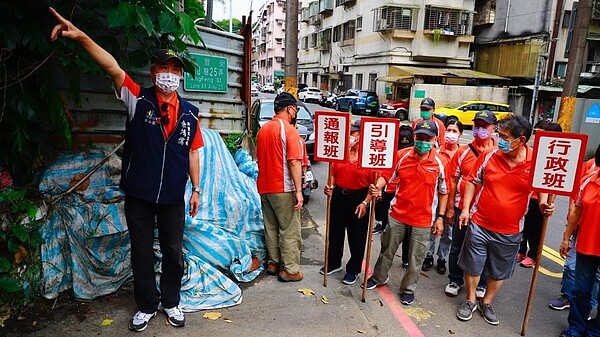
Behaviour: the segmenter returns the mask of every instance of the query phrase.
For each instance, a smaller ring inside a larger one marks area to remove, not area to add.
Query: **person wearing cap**
[[[183,61],[174,51],[166,49],[158,50],[151,59],[150,76],[155,86],[142,89],[119,65],[115,58],[69,21],[65,19],[53,9],[49,9],[59,23],[54,27],[50,37],[53,42],[61,37],[78,42],[91,57],[112,79],[116,95],[125,105],[128,111],[120,187],[125,193],[124,209],[131,243],[131,262],[134,280],[134,296],[138,309],[129,324],[129,330],[140,331],[146,329],[151,318],[155,317],[159,307],[166,313],[169,324],[176,327],[185,326],[185,316],[179,307],[181,283],[184,271],[182,247],[185,218],[185,189],[189,175],[193,187],[189,203],[189,215],[195,217],[199,206],[199,177],[200,171],[198,150],[203,144],[198,118],[198,108],[181,98],[177,93],[183,70]],[[153,243],[155,226],[157,228],[162,257],[160,284],[160,290],[156,286]]]
[[[295,126],[298,110],[296,99],[290,93],[284,92],[276,96],[274,103],[275,114],[273,118],[262,126],[257,135],[257,161],[259,172],[257,182],[258,191],[261,197],[261,203],[264,220],[265,238],[267,253],[267,275],[278,275],[278,280],[284,282],[296,282],[303,279],[303,273],[299,270],[300,254],[302,243],[300,221],[300,210],[303,206],[302,183],[302,173],[303,147],[300,136]]]
[[[390,269],[398,247],[406,235],[410,235],[409,254],[409,264],[400,286],[400,300],[402,304],[409,305],[413,304],[420,270],[428,249],[432,224],[434,235],[439,236],[443,229],[445,215],[438,212],[439,209],[445,210],[447,199],[447,188],[442,157],[432,148],[438,133],[436,124],[428,120],[419,121],[414,130],[415,138],[414,147],[403,149],[396,154],[398,159],[393,174],[385,173],[380,176],[376,183],[370,186],[370,193],[375,196],[387,181],[396,181],[397,185],[394,198],[391,203],[389,213],[388,226],[381,236],[381,249],[373,274],[367,281],[367,289],[373,289],[388,282]]]
[[[341,281],[345,284],[350,285],[355,283],[362,269],[362,265],[369,226],[368,206],[371,199],[368,188],[373,179],[372,171],[359,168],[358,163],[360,132],[360,120],[356,120],[351,126],[351,130],[349,138],[349,149],[347,163],[333,163],[329,179],[324,189],[324,193],[331,197],[329,221],[328,275],[342,270],[342,260],[344,249],[345,234],[348,233],[348,244],[350,252],[350,258],[345,266],[346,272]],[[326,273],[323,266],[319,273]]]
[[[444,290],[446,295],[452,297],[456,297],[464,285],[463,271],[458,264],[458,258],[464,241],[466,229],[459,227],[458,218],[462,210],[462,197],[465,192],[466,178],[479,157],[488,151],[496,147],[496,141],[492,136],[497,124],[496,116],[490,110],[483,110],[477,112],[473,120],[473,128],[474,140],[469,144],[460,146],[457,152],[453,157],[449,164],[448,170],[450,178],[449,200],[446,212],[446,221],[452,224],[452,238],[448,260],[448,275],[449,281]],[[480,281],[476,288],[476,296],[478,300],[484,296],[486,289],[486,274],[484,270],[481,276]],[[475,195],[480,188],[476,187]]]
[[[426,97],[421,101],[420,106],[420,117],[414,120],[412,124],[414,130],[417,124],[417,123],[423,120],[427,120],[435,123],[437,127],[438,133],[436,136],[436,147],[441,147],[445,142],[445,127],[443,122],[434,116],[435,108],[435,102],[431,97]]]
[[[446,177],[451,177],[449,170],[449,164],[452,158],[459,149],[459,139],[462,135],[463,131],[463,124],[456,118],[448,117],[445,122],[445,136],[446,142],[438,150],[446,170]],[[437,257],[438,255],[436,270],[439,274],[445,274],[446,270],[446,260],[448,256],[452,239],[452,222],[446,220],[444,223],[444,229],[441,235],[437,251]],[[423,263],[422,270],[427,271],[433,267],[434,263],[434,257],[436,241],[436,237],[432,233],[430,237],[430,245],[425,259]],[[450,178],[447,179],[448,190],[452,189]]]
[[[459,320],[470,320],[474,311],[478,309],[486,322],[492,325],[498,325],[499,321],[492,303],[501,288],[503,281],[511,277],[516,264],[516,257],[521,239],[524,219],[532,192],[529,188],[529,182],[532,171],[532,150],[527,144],[532,132],[532,126],[524,116],[511,116],[500,121],[498,135],[499,139],[497,148],[479,156],[468,176],[463,199],[463,208],[459,217],[459,227],[467,227],[463,245],[458,262],[463,271],[467,290],[466,300],[460,305],[456,314]],[[554,210],[554,205],[548,202],[548,194],[538,193],[539,206],[541,213],[550,216]],[[478,302],[476,298],[476,287],[484,268],[487,273],[487,285],[485,294]],[[481,186],[476,195],[476,186]]]

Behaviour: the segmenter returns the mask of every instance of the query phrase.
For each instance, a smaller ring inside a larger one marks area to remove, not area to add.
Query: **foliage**
[[[223,139],[230,153],[233,155],[235,154],[239,147],[239,143],[242,136],[242,134],[230,134],[223,137]]]
[[[0,8],[6,19],[0,21],[0,80],[0,148],[0,164],[10,169],[18,186],[30,185],[34,180],[36,171],[45,163],[52,152],[72,145],[73,118],[69,109],[69,103],[80,104],[79,92],[83,74],[105,76],[101,69],[77,43],[63,38],[51,44],[49,37],[56,20],[48,11],[46,2],[30,2],[22,6],[15,6],[12,2],[2,1]],[[178,0],[146,0],[128,1],[98,0],[67,0],[49,2],[58,12],[85,32],[116,58],[124,69],[132,70],[146,66],[152,53],[159,48],[171,48],[183,53],[187,71],[193,73],[196,65],[186,52],[186,39],[198,44],[201,38],[195,26],[195,20],[204,15],[203,7],[196,1],[185,1],[185,12],[178,12]]]
[[[434,45],[437,45],[439,42],[441,38],[442,30],[439,28],[435,28],[433,31],[433,41]]]
[[[28,197],[25,189],[17,189],[7,188],[0,191],[0,209],[3,216],[0,227],[0,307],[7,305],[13,308],[21,306],[38,294],[41,273],[39,247],[44,242],[38,231],[43,219],[37,219],[38,213],[38,205]]]
[[[232,20],[232,29],[233,33],[238,34],[240,34],[242,25],[241,21],[235,18],[233,19]],[[215,22],[217,26],[218,26],[225,31],[229,32],[229,19],[224,19]]]

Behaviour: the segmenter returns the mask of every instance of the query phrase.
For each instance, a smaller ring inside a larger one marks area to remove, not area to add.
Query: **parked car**
[[[493,112],[498,120],[504,119],[505,118],[512,114],[512,110],[508,104],[495,102],[481,101],[464,101],[441,108],[435,110],[436,115],[444,116],[456,116],[461,121],[463,125],[472,126],[474,117],[477,112],[483,110],[489,110]]]
[[[379,102],[376,92],[353,89],[349,89],[338,97],[335,109],[339,111],[344,110],[353,113],[364,113],[376,116],[379,109]]]
[[[275,89],[273,83],[265,83],[262,89],[263,92],[271,93],[275,93]]]
[[[253,85],[251,88],[251,96],[259,96],[260,91],[259,90],[258,86]]]
[[[322,94],[320,89],[316,87],[306,87],[298,91],[298,99],[304,102],[310,102],[308,101],[317,102],[321,99],[322,95]]]
[[[313,116],[304,103],[298,102],[297,124],[299,135],[305,140],[308,157],[312,157],[314,153],[314,127],[315,129]],[[253,120],[253,129],[255,136],[258,131],[258,129],[268,121],[271,120],[275,113],[274,108],[274,99],[256,99],[251,106],[251,112]]]
[[[384,104],[382,104],[379,110],[379,116],[384,117],[396,118],[402,120],[407,120],[408,118],[409,102],[408,98],[403,100],[395,101],[390,101]]]

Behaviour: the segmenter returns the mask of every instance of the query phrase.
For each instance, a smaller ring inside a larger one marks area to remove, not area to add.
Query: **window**
[[[401,30],[409,30],[416,31],[417,27],[417,20],[418,8],[401,7],[391,6],[386,6],[375,9],[374,14],[374,31],[381,31],[398,29]]]
[[[356,74],[355,77],[355,87],[360,90],[361,89],[362,89],[363,74]]]
[[[456,9],[449,9],[430,6],[428,5],[425,10],[425,22],[424,29],[427,30],[441,29],[443,35],[472,35],[473,19],[473,13]]]
[[[333,27],[333,42],[337,42],[341,40],[341,25],[340,25]]]
[[[273,58],[268,58],[267,61],[267,68],[272,67],[273,65]]]
[[[571,15],[572,11],[570,10],[565,10],[563,15],[562,28],[569,28],[570,18],[571,20]]]
[[[356,20],[350,20],[343,24],[342,37],[343,42],[349,42],[347,43],[353,42],[353,40],[355,36],[356,24]]]
[[[376,73],[372,73],[370,74],[369,75],[369,91],[376,91],[376,81],[377,75]]]
[[[356,22],[356,29],[357,31],[362,30],[362,22],[363,20],[362,16],[358,16],[360,17],[357,17]]]
[[[554,76],[560,78],[564,78],[566,73],[567,63],[565,62],[556,62],[554,72]]]
[[[310,37],[310,48],[314,48],[317,47],[317,33],[312,33]]]
[[[275,39],[276,43],[276,44],[281,45],[283,41],[283,39],[281,38],[277,38]]]
[[[275,61],[278,63],[284,63],[285,58],[283,57],[275,57]]]
[[[301,49],[308,50],[309,46],[308,48],[308,36],[304,36],[306,37],[302,37],[301,44]]]

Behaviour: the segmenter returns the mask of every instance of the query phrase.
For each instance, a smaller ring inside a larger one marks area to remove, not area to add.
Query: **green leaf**
[[[4,256],[0,256],[0,273],[2,273],[10,271],[11,267],[10,261]]]
[[[180,19],[180,23],[183,29],[184,34],[185,34],[194,41],[194,44],[198,44],[199,40],[200,42],[200,37],[196,29],[194,22],[187,14],[183,13],[181,13],[179,17]]]
[[[151,36],[154,31],[154,27],[152,21],[144,7],[136,7],[137,21],[139,25],[143,27],[146,31],[148,36]]]
[[[187,48],[187,44],[182,40],[180,38],[176,38],[174,42],[175,48],[179,53]]]
[[[12,227],[12,231],[15,236],[22,242],[26,242],[28,237],[28,233],[29,233],[26,227],[20,224],[14,224]]]
[[[22,290],[22,286],[19,281],[13,278],[7,277],[0,277],[0,289],[4,289],[6,292],[10,293],[14,293]]]
[[[121,2],[116,9],[112,9],[108,11],[108,28],[131,27],[135,23],[136,19],[136,10],[134,6],[127,2]]]
[[[165,11],[160,14],[158,18],[160,28],[162,32],[167,33],[173,33],[178,31],[179,29],[179,24],[176,18],[172,13]]]
[[[10,237],[7,244],[9,252],[15,254],[13,253],[17,253],[19,250],[18,246],[19,247],[17,242],[11,238]]]

